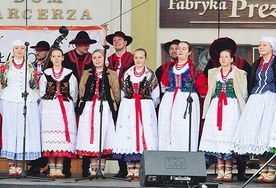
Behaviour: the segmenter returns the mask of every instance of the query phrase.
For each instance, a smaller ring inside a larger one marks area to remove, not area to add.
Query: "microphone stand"
[[[263,166],[250,177],[241,187],[242,188],[246,187],[247,184],[250,183],[251,180],[256,176],[270,163],[276,156],[276,154],[274,154]]]
[[[98,161],[98,168],[95,176],[90,176],[82,178],[75,179],[76,182],[81,180],[88,179],[90,180],[99,178],[106,179],[106,178],[119,180],[131,182],[131,180],[124,179],[120,178],[114,177],[105,176],[102,172],[101,170],[102,148],[102,128],[103,110],[104,90],[106,84],[105,83],[105,79],[107,75],[106,70],[107,72],[107,68],[105,64],[106,56],[106,50],[110,48],[109,47],[108,45],[105,45],[103,46],[104,50],[104,62],[102,74],[102,83],[100,95],[100,106],[99,110],[100,114],[100,124],[99,141],[99,147],[98,154],[99,152]]]
[[[192,78],[192,81],[191,88],[189,92],[189,94],[186,100],[187,101],[185,111],[183,117],[185,119],[186,119],[187,113],[188,111],[189,115],[189,147],[188,151],[191,152],[191,129],[192,125],[191,127],[192,121],[191,123],[192,117],[192,109],[193,97],[192,99],[191,95],[194,85],[195,80],[194,76],[195,77],[196,68],[195,66],[194,75]],[[213,182],[213,181],[207,181],[209,182]],[[218,183],[216,182],[214,182],[214,183]],[[221,184],[220,182],[219,184]]]
[[[28,82],[27,78],[28,68],[27,70],[28,64],[28,50],[29,42],[25,42],[26,50],[26,55],[25,68],[24,91],[22,94],[22,96],[24,99],[23,114],[24,118],[23,135],[23,154],[22,167],[22,171],[20,175],[21,176],[8,177],[4,178],[0,178],[0,179],[4,179],[17,178],[17,179],[22,178],[39,179],[47,181],[53,181],[56,179],[50,178],[37,177],[31,176],[27,176],[27,174],[25,170],[25,162],[26,138],[26,123],[27,117],[26,119],[27,113],[27,98],[29,94],[27,91],[27,82]]]
[[[192,99],[191,95],[194,85],[194,77],[195,75],[192,78],[192,82],[190,92],[189,90],[189,94],[186,100],[187,101],[185,110],[183,118],[186,119],[187,114],[187,110],[189,114],[189,145],[188,150],[190,153],[191,149],[191,125],[192,113],[192,109],[193,97]],[[193,73],[195,74],[195,72]]]

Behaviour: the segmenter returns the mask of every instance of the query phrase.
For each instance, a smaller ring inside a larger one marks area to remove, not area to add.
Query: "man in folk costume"
[[[132,40],[132,37],[126,35],[122,32],[121,31],[117,31],[113,34],[107,35],[105,39],[109,44],[113,45],[114,48],[116,52],[111,55],[107,58],[109,63],[108,66],[109,69],[116,71],[118,76],[119,80],[120,81],[125,71],[133,65],[134,65],[133,56],[133,54],[127,51],[127,46],[131,44]]]
[[[63,67],[67,68],[72,70],[74,75],[77,79],[78,83],[80,82],[84,69],[85,70],[92,68],[92,56],[90,52],[88,52],[89,49],[91,44],[93,44],[97,42],[96,40],[91,39],[86,31],[81,31],[77,33],[76,38],[70,41],[69,44],[73,44],[75,45],[75,49],[67,52],[64,55]],[[89,176],[89,170],[90,158],[88,157],[83,157],[82,172],[82,176],[85,177]],[[63,174],[65,174],[65,177],[71,177],[70,166],[71,168],[71,159],[69,158],[65,158],[63,166]]]
[[[109,63],[108,66],[109,69],[116,71],[119,81],[121,89],[122,87],[121,78],[123,78],[123,76],[124,72],[134,65],[134,58],[133,54],[127,51],[127,46],[131,44],[132,40],[133,40],[131,36],[127,36],[126,34],[121,31],[117,31],[113,34],[107,35],[105,39],[110,44],[114,46],[115,52],[107,58]],[[119,167],[119,171],[118,173],[113,176],[115,177],[124,178],[128,174],[126,162],[122,160],[118,160]]]
[[[164,63],[157,68],[155,73],[159,82],[160,82],[161,77],[165,69],[172,63],[177,59],[177,55],[176,53],[177,47],[180,41],[179,39],[174,39],[174,40],[167,42],[163,45],[163,48],[166,53],[170,56],[170,60]]]
[[[155,72],[157,78],[159,83],[160,88],[161,88],[160,82],[162,75],[166,68],[168,68],[171,64],[172,63],[177,59],[177,55],[176,53],[177,47],[180,41],[179,39],[175,39],[173,40],[168,42],[163,45],[163,48],[166,53],[169,54],[170,58],[170,60],[164,63],[157,68]],[[160,94],[162,93],[160,89]]]
[[[44,62],[46,59],[48,55],[50,48],[50,46],[48,42],[46,41],[39,41],[35,46],[31,46],[29,47],[35,50],[36,60],[33,64],[34,66],[37,70],[39,75],[41,75],[42,74],[42,70],[44,70]]]
[[[76,36],[76,38],[70,41],[69,44],[73,44],[75,45],[75,49],[67,52],[64,56],[63,66],[72,70],[75,77],[77,78],[78,82],[80,81],[83,71],[84,70],[88,70],[86,69],[92,68],[92,57],[90,52],[88,52],[89,49],[91,44],[93,44],[97,42],[96,40],[91,39],[86,31],[80,31]]]
[[[204,70],[204,74],[207,78],[208,76],[208,70],[213,68],[220,67],[219,59],[221,51],[227,49],[231,50],[234,55],[234,60],[233,65],[234,65],[238,68],[247,72],[247,83],[251,74],[251,65],[243,58],[235,54],[236,52],[237,46],[234,40],[230,38],[226,37],[222,37],[224,38],[219,38],[213,41],[214,42],[210,45],[209,52],[211,58],[208,62]],[[236,157],[237,161],[236,162],[238,170],[237,180],[241,181],[245,181],[248,179],[245,174],[246,166],[246,161],[248,157],[245,155],[240,155]]]

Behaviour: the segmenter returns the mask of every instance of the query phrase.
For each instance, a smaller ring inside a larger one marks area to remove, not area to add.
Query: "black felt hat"
[[[90,39],[90,38],[87,32],[85,31],[80,31],[76,36],[76,38],[70,41],[69,44],[93,44],[97,42],[96,40]]]
[[[118,36],[125,38],[123,39],[127,41],[127,47],[130,43],[131,45],[132,40],[133,40],[131,36],[129,36],[125,35],[122,31],[117,31],[113,34],[108,35],[105,37],[106,41],[110,44],[113,45],[113,37]]]
[[[166,43],[163,45],[163,50],[164,48],[165,52],[169,54],[169,50],[171,45],[174,44],[178,45],[180,42],[180,40],[179,39],[175,39],[171,41]]]
[[[40,41],[35,45],[37,46],[30,46],[30,48],[32,48],[36,50],[37,51],[48,51],[50,48],[50,46],[48,42],[46,41]]]
[[[230,50],[233,54],[233,56],[236,52],[237,47],[235,41],[233,39],[226,37],[222,37],[224,38],[219,38],[213,41],[214,42],[210,45],[209,52],[211,58],[218,61],[220,56],[220,53],[221,51],[226,49]]]

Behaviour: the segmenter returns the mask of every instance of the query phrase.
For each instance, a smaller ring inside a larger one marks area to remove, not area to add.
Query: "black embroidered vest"
[[[142,98],[140,99],[152,99],[151,97],[151,93],[152,91],[148,88],[152,88],[148,86],[150,85],[150,81],[147,80],[147,77],[144,77],[142,81],[138,83],[139,85],[138,93],[142,95]],[[125,94],[125,98],[130,99],[133,97],[134,93],[133,83],[130,80],[130,74],[124,81],[124,88]]]
[[[85,90],[84,99],[85,97],[87,101],[92,101],[93,99],[94,94],[95,96],[96,90],[96,83],[97,77],[93,76],[89,76],[88,80],[85,86]],[[105,87],[102,83],[102,79],[100,79],[99,84],[98,94],[100,95],[102,91],[103,93],[103,100],[106,100],[106,91]]]
[[[67,101],[72,100],[72,97],[70,95],[70,91],[69,80],[72,74],[73,73],[71,73],[67,75],[60,81],[55,81],[51,75],[46,75],[45,73],[45,76],[47,80],[46,92],[42,99],[47,100],[53,100],[59,90],[59,92],[63,97],[63,101]]]

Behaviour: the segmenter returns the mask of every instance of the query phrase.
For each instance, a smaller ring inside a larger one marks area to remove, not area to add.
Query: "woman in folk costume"
[[[13,52],[14,56],[8,61],[0,67],[1,88],[0,99],[0,112],[3,118],[2,131],[2,144],[1,157],[4,157],[8,159],[9,167],[9,176],[19,176],[22,171],[23,149],[23,144],[25,144],[25,160],[34,160],[41,157],[41,148],[40,129],[38,107],[38,103],[39,95],[37,94],[38,90],[38,75],[32,64],[24,58],[26,48],[22,40],[17,40],[13,42]],[[26,132],[25,143],[23,143],[25,121],[23,113],[25,99],[21,96],[25,91],[25,80],[27,81],[26,86],[28,95],[26,99],[27,110],[26,117],[26,125],[25,130]]]
[[[276,39],[272,37],[261,37],[258,48],[259,52],[262,57],[255,61],[252,66],[252,72],[249,84],[250,95],[240,119],[238,124],[232,144],[232,149],[239,154],[251,154],[260,156],[260,165],[262,166],[268,159],[270,150],[276,146],[276,130],[275,126],[276,122],[275,114],[276,92],[276,62],[275,58],[276,52]],[[275,159],[261,171],[261,175],[255,180],[259,182],[275,182],[275,169],[276,161]]]
[[[192,104],[191,137],[191,151],[197,151],[198,147],[199,124],[200,120],[200,110],[198,94],[197,95],[200,81],[196,78],[199,78],[199,72],[195,70],[194,64],[189,57],[192,52],[191,46],[187,41],[183,41],[178,44],[177,52],[178,60],[175,61],[175,63],[171,64],[162,75],[161,82],[162,91],[165,92],[159,107],[158,123],[159,145],[159,150],[185,151],[189,151],[189,116],[188,112],[186,118],[183,117],[185,112],[188,97],[190,92],[193,100]]]
[[[42,153],[44,157],[48,157],[50,173],[48,176],[51,177],[63,178],[65,176],[62,172],[64,158],[67,157],[71,158],[75,157],[76,138],[77,130],[75,113],[74,109],[78,93],[78,85],[77,80],[70,69],[65,68],[61,65],[64,58],[62,50],[58,48],[51,51],[50,58],[54,67],[46,69],[40,79],[40,95],[42,100],[39,105],[40,109],[42,132]]]
[[[154,72],[145,65],[147,57],[147,53],[144,49],[140,48],[134,52],[134,61],[135,65],[129,68],[125,73],[123,77],[123,88],[121,94],[121,100],[116,127],[115,145],[113,151],[114,158],[118,159],[122,159],[127,162],[128,172],[126,179],[139,179],[140,159],[144,150],[156,150],[158,147],[157,122],[155,108],[159,102],[159,94],[160,94],[158,82]]]
[[[251,73],[251,64],[248,63],[245,59],[241,57],[236,54],[237,49],[237,45],[235,41],[232,39],[228,37],[220,37],[222,38],[218,38],[213,41],[209,48],[209,53],[211,58],[208,62],[203,72],[206,77],[208,77],[208,73],[209,69],[221,67],[219,60],[221,51],[227,49],[231,50],[231,51],[233,55],[233,60],[232,65],[234,65],[238,68],[247,72],[247,89],[249,85],[250,84],[248,84]],[[237,180],[241,181],[245,181],[248,180],[245,173],[248,157],[248,155],[233,155],[233,158],[236,158],[235,163],[237,167],[238,171],[237,176]],[[207,167],[210,167],[215,161],[216,163],[216,157],[212,155],[205,155],[206,163]],[[204,124],[204,122],[201,127],[201,130],[203,130]],[[203,108],[203,103],[202,105],[202,110]]]
[[[214,179],[217,181],[232,181],[232,156],[230,148],[235,131],[242,111],[248,96],[246,72],[233,65],[233,54],[231,50],[221,50],[219,60],[221,67],[208,70],[208,92],[204,101],[203,113],[203,117],[205,120],[203,131],[200,143],[199,150],[204,151],[206,155],[212,155],[217,157],[218,167],[218,176]]]
[[[86,70],[84,72],[79,85],[79,101],[76,109],[77,115],[80,115],[79,120],[78,129],[77,144],[76,149],[79,156],[90,156],[90,176],[95,176],[98,168],[98,156],[101,155],[101,170],[104,175],[104,171],[106,162],[106,157],[108,154],[112,154],[115,132],[115,125],[117,110],[117,105],[120,100],[120,90],[119,83],[116,72],[109,69],[104,65],[104,54],[102,50],[97,49],[92,54],[92,59],[93,65],[92,69]],[[100,134],[100,128],[102,128],[101,146],[103,147],[99,151]],[[103,107],[100,113],[101,94],[103,94],[102,103]],[[102,122],[101,119],[101,112],[102,114]]]

